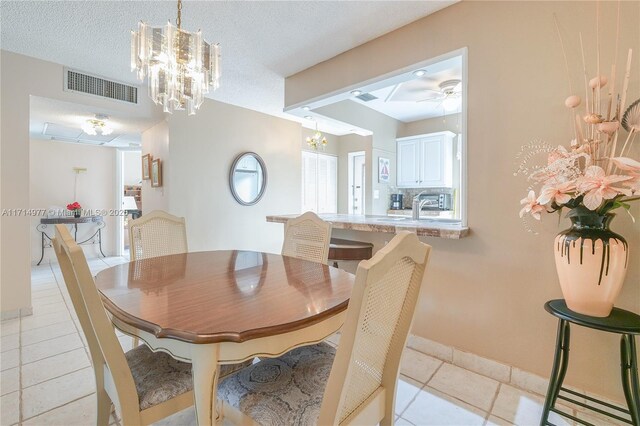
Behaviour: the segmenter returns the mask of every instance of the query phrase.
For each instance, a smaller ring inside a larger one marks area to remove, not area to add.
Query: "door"
[[[311,211],[316,211],[317,207],[317,155],[311,152],[303,151],[302,154],[302,212]]]
[[[366,157],[364,152],[354,152],[348,154],[349,162],[349,188],[348,213],[356,215],[365,215],[365,194],[366,170],[365,161]]]
[[[419,186],[419,174],[420,140],[415,139],[413,140],[399,141],[397,144],[397,187],[415,187]]]
[[[337,157],[328,155],[318,154],[318,202],[317,213],[337,213]]]
[[[312,211],[318,213],[337,213],[337,157],[313,152],[302,151],[302,211]]]

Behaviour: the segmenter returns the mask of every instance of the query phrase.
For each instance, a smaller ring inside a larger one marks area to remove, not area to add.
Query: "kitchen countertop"
[[[438,218],[455,219],[455,212],[451,211],[427,210],[423,210],[419,213],[421,218]],[[387,210],[387,216],[392,216],[399,217],[397,216],[407,217],[405,216],[412,217],[412,208],[406,208],[404,209],[393,209]]]
[[[405,230],[414,232],[419,236],[424,236],[454,239],[459,239],[467,236],[470,228],[461,226],[460,223],[448,223],[441,220],[431,219],[412,220],[411,218],[368,215],[328,214],[319,214],[320,218],[331,223],[334,229],[343,229],[359,231],[385,233],[396,233]],[[297,217],[299,215],[273,215],[266,218],[267,222],[282,223],[286,223],[289,219]]]

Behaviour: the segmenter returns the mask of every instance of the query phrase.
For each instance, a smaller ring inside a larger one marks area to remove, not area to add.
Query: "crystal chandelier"
[[[181,29],[181,17],[182,1],[178,0],[176,27],[169,22],[165,27],[151,27],[140,20],[137,31],[131,31],[131,68],[142,82],[147,75],[149,96],[157,104],[161,104],[165,112],[171,113],[175,110],[187,110],[189,115],[193,115],[203,102],[205,95],[219,87],[220,71],[220,44],[210,44],[203,39],[200,31],[193,33]]]
[[[94,119],[90,119],[83,123],[81,127],[83,131],[88,135],[94,136],[99,135],[110,135],[113,131],[113,127],[109,126],[106,120],[109,116],[98,114],[96,114]]]
[[[324,151],[327,144],[327,140],[318,129],[317,122],[316,124],[316,129],[315,133],[311,136],[306,138],[306,142],[308,146],[315,150],[317,150],[320,145]]]

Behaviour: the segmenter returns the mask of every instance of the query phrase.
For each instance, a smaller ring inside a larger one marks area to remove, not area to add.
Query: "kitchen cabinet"
[[[397,187],[406,188],[451,187],[453,178],[453,143],[454,133],[446,131],[398,139],[397,144]]]

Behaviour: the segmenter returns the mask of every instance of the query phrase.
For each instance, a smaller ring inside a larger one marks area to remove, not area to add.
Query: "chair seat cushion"
[[[221,382],[218,389],[218,398],[248,416],[261,425],[316,425],[325,389],[335,355],[335,348],[325,343],[319,344],[297,348],[278,358],[265,359],[249,367],[232,374]]]
[[[193,389],[193,385],[191,364],[179,361],[164,352],[153,352],[145,345],[141,345],[129,351],[125,355],[132,374],[138,395],[140,409],[143,410],[178,396]],[[236,364],[222,365],[220,371],[221,379],[251,364],[251,359],[242,363]]]

